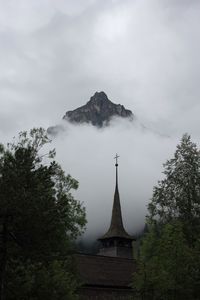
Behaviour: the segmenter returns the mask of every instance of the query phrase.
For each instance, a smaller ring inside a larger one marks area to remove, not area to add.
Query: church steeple
[[[115,157],[116,161],[115,165],[116,169],[116,180],[114,198],[113,204],[111,221],[110,226],[107,232],[100,238],[99,239],[104,247],[101,249],[99,254],[111,256],[118,256],[131,258],[132,256],[132,241],[135,239],[129,235],[124,228],[123,223],[120,200],[118,185],[118,161],[119,155],[118,157],[117,153]]]

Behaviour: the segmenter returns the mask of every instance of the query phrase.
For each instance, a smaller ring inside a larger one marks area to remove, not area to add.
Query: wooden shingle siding
[[[80,280],[83,283],[79,290],[80,298],[82,300],[105,300],[114,300],[112,299],[121,300],[133,300],[133,288],[132,290],[133,275],[136,270],[136,265],[135,260],[131,259],[115,257],[111,257],[96,255],[76,254],[75,259]]]

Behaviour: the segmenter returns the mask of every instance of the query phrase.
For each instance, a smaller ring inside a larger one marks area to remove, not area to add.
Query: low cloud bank
[[[119,164],[119,186],[124,224],[126,228],[130,233],[135,234],[143,229],[146,213],[147,215],[147,204],[152,194],[153,187],[162,176],[162,165],[167,159],[173,155],[178,139],[160,135],[139,125],[136,121],[132,123],[126,120],[114,119],[109,127],[102,129],[97,129],[90,125],[73,125],[65,122],[65,131],[61,132],[57,137],[53,139],[53,145],[56,149],[57,153],[57,159],[66,171],[79,181],[80,185],[78,191],[73,195],[86,205],[88,225],[84,238],[94,239],[100,236],[108,227],[110,223],[111,214],[115,184],[115,165],[114,157],[116,152],[120,155]]]

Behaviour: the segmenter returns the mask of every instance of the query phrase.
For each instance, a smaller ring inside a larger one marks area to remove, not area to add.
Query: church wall
[[[88,287],[83,287],[85,288],[80,288],[79,293],[80,300],[134,300],[134,298],[133,291],[125,289],[114,288]]]
[[[109,247],[107,248],[101,248],[98,254],[100,255],[107,256],[116,257],[117,255],[117,248],[115,247]]]
[[[117,247],[117,257],[122,257],[132,259],[133,257],[133,249],[128,247]]]

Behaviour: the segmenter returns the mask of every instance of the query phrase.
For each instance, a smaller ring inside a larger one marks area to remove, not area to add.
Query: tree
[[[6,291],[7,299],[74,299],[72,295],[74,290],[75,280],[72,270],[72,261],[70,255],[73,248],[73,241],[83,232],[86,222],[85,213],[85,209],[79,201],[75,200],[71,193],[71,189],[77,189],[79,183],[69,175],[66,176],[59,164],[54,161],[55,150],[49,151],[46,155],[43,150],[51,142],[46,134],[44,129],[40,128],[31,130],[29,134],[26,132],[20,132],[18,140],[6,146],[1,145],[0,150],[1,155],[0,160],[0,210],[2,239],[1,240],[1,258],[0,279],[1,297]],[[38,290],[36,282],[38,273],[43,283],[43,289],[47,294],[35,295],[36,290]],[[48,284],[52,288],[47,288]],[[60,284],[55,282],[59,280]],[[60,295],[64,292],[62,298]],[[22,286],[24,286],[22,294]],[[66,283],[65,289],[64,282]]]
[[[164,165],[164,172],[165,178],[158,182],[158,186],[154,187],[152,199],[148,207],[150,218],[165,223],[177,218],[183,222],[184,226],[184,230],[187,235],[188,242],[192,243],[195,238],[195,234],[199,234],[200,218],[200,152],[195,144],[191,142],[191,138],[188,134],[184,134],[181,141],[180,145],[178,145],[173,158],[167,161]]]
[[[196,266],[195,257],[197,257],[197,253],[194,253],[193,249],[187,244],[182,224],[178,221],[173,221],[175,222],[168,223],[159,228],[155,225],[151,227],[149,232],[143,240],[139,262],[139,270],[134,279],[134,284],[142,299],[164,299],[168,300],[183,299],[195,299],[194,296],[195,274]]]
[[[146,299],[199,299],[200,284],[199,280],[200,276],[200,230],[200,153],[196,145],[192,143],[189,135],[185,134],[177,148],[173,158],[167,161],[164,165],[164,177],[153,190],[153,196],[148,206],[149,214],[147,218],[149,231],[145,235],[142,242],[138,264],[139,271],[134,280],[134,285],[139,294],[139,298]]]

